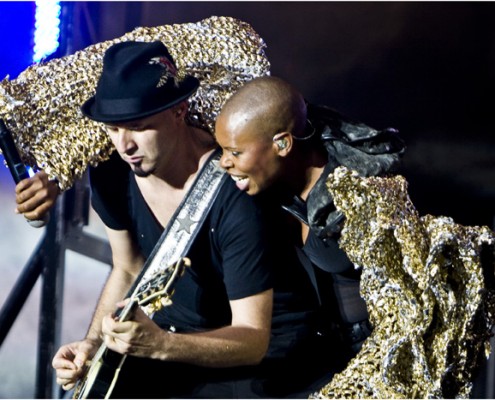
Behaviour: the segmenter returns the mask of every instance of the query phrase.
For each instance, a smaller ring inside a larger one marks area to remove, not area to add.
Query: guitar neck
[[[128,320],[132,318],[133,313],[136,308],[137,304],[138,304],[136,300],[132,299],[122,308],[119,308],[114,312],[115,316],[119,322],[123,322]]]

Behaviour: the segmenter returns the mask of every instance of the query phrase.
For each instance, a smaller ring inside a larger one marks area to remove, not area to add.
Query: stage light
[[[60,23],[60,13],[61,9],[59,1],[49,0],[36,0],[34,43],[34,50],[33,61],[37,63],[56,51],[59,45]]]

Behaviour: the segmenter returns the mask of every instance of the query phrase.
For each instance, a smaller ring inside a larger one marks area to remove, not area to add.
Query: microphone
[[[10,131],[7,128],[3,120],[0,118],[0,148],[6,161],[7,165],[16,184],[17,184],[24,179],[29,178],[29,174],[27,169],[21,159],[11,135]]]
[[[1,118],[0,121],[0,148],[16,185],[22,180],[30,177],[29,171],[23,163],[10,132]],[[30,225],[37,228],[42,227],[48,222],[48,213],[43,220],[26,220]]]

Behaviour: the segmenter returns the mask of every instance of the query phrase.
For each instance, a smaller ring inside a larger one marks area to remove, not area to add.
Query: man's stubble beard
[[[153,173],[155,169],[156,168],[153,168],[149,170],[145,170],[140,166],[135,166],[133,169],[134,174],[139,177],[147,177]]]

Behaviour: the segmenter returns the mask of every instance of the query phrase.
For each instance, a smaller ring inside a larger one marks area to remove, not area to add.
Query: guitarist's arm
[[[88,339],[97,341],[101,344],[101,332],[102,320],[105,315],[115,312],[116,307],[116,303],[124,299],[131,286],[137,277],[145,261],[140,252],[135,242],[133,241],[129,232],[124,230],[120,231],[114,230],[106,227],[107,234],[112,251],[112,255],[113,267],[101,295],[86,337]]]
[[[57,383],[66,390],[70,390],[83,375],[86,362],[92,358],[102,341],[101,327],[103,317],[115,311],[116,303],[124,298],[144,263],[143,259],[127,231],[118,231],[106,228],[113,256],[113,266],[110,274],[105,284],[85,339],[81,341],[68,344],[61,347],[53,358],[52,365],[56,371]]]
[[[163,330],[151,320],[138,308],[135,313],[132,321],[118,322],[108,316],[103,319],[103,331],[107,347],[119,353],[168,361],[180,362],[209,367],[229,367],[245,365],[254,365],[260,362],[266,352],[269,343],[273,293],[271,289],[258,294],[230,302],[233,316],[231,325],[219,329],[198,333],[173,333]]]

